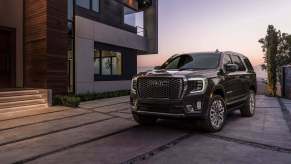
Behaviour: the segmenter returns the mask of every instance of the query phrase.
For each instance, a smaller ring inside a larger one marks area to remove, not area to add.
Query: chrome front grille
[[[139,97],[144,98],[160,98],[173,99],[177,99],[181,98],[183,91],[184,86],[183,79],[184,78],[177,78],[159,77],[142,77],[138,79],[138,85],[137,83]]]

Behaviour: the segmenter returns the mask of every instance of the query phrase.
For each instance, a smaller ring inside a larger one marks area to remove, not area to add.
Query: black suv
[[[252,66],[248,58],[241,54],[233,52],[220,52],[211,52],[195,53],[176,55],[172,57],[161,66],[155,67],[154,70],[140,73],[132,79],[132,84],[130,100],[132,107],[133,118],[140,124],[145,125],[149,125],[153,124],[160,118],[164,119],[173,118],[195,118],[201,121],[204,129],[210,132],[215,132],[221,130],[224,125],[227,113],[236,109],[240,109],[242,117],[250,117],[254,115],[255,111],[256,75]]]

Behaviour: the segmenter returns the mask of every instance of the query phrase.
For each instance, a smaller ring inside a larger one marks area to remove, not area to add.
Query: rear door
[[[236,100],[239,100],[245,98],[246,95],[247,97],[248,91],[248,86],[246,82],[244,81],[247,79],[245,79],[247,72],[246,68],[240,57],[241,56],[236,55],[232,55],[231,57],[234,64],[237,64],[239,66],[239,70],[236,72],[234,72],[234,76],[236,80],[237,90],[234,96]]]
[[[252,65],[251,64],[248,58],[244,57],[243,56],[242,60],[244,63],[247,69],[245,73],[245,76],[242,77],[242,82],[245,86],[245,92],[249,92],[250,87],[254,87],[255,90],[256,88],[257,83],[256,80],[256,75]]]

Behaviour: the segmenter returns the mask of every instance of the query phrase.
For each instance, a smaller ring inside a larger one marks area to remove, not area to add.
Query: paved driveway
[[[137,125],[132,119],[129,108],[128,97],[124,97],[95,101],[82,104],[80,109],[73,109],[58,107],[47,109],[25,111],[14,113],[0,113],[0,163],[49,163],[54,164],[59,163],[63,164],[68,163],[147,163],[151,164],[156,163],[187,163],[191,164],[196,163],[243,163],[247,164],[252,163],[291,163],[291,140],[290,121],[291,101],[283,99],[279,101],[277,99],[263,96],[257,96],[257,112],[254,118],[241,118],[238,112],[233,113],[229,115],[226,126],[221,132],[214,134],[207,134],[201,132],[196,122],[171,121],[160,120],[157,125],[153,127],[142,127]]]

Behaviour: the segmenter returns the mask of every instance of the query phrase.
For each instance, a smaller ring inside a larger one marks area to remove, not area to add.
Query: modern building
[[[62,94],[73,93],[77,94],[89,92],[102,92],[129,89],[131,77],[137,72],[137,55],[153,54],[158,52],[158,0],[0,0],[0,89],[15,88],[26,88],[51,89],[54,94]]]

